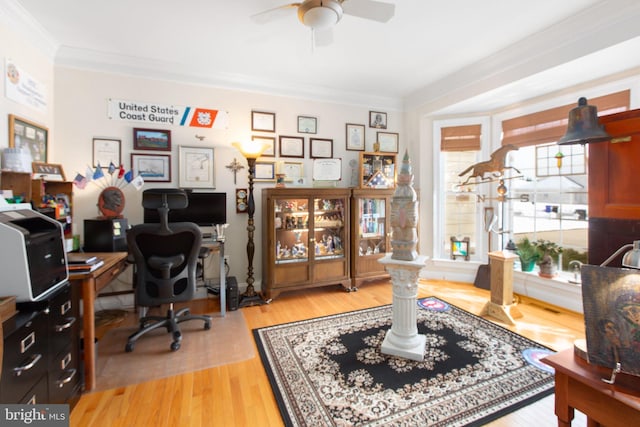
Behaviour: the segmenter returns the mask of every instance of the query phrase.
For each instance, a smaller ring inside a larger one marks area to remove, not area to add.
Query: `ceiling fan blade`
[[[333,31],[331,27],[318,30],[312,30],[312,34],[314,47],[325,47],[331,45],[333,42]]]
[[[394,16],[395,10],[395,6],[394,4],[371,0],[345,0],[342,6],[344,13],[350,15],[370,20],[381,22],[387,22]]]
[[[289,15],[290,13],[290,9],[297,8],[302,4],[300,3],[291,3],[263,11],[253,15],[251,15],[251,20],[258,24],[263,24],[274,21]]]

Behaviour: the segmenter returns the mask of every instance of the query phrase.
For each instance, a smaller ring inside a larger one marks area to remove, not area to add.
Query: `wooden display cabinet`
[[[326,188],[270,188],[262,190],[263,234],[262,268],[263,272],[262,286],[268,298],[274,298],[284,291],[331,285],[342,285],[346,290],[351,290],[350,263],[350,218],[349,213],[350,189]]]
[[[27,172],[20,172],[8,171],[2,170],[0,177],[0,186],[2,190],[11,190],[14,197],[22,197],[24,203],[29,203],[32,197],[31,192],[31,173]]]
[[[360,155],[360,188],[379,189],[394,188],[396,177],[396,155],[394,154],[379,152],[362,152]]]
[[[394,189],[352,189],[351,206],[352,223],[351,271],[352,283],[354,291],[365,281],[384,279],[388,279],[389,275],[382,264],[378,260],[391,250],[390,241],[391,230],[390,221],[391,199],[394,193]]]
[[[72,227],[73,209],[73,182],[69,181],[48,181],[41,179],[33,179],[31,191],[33,207],[46,215],[56,219],[63,225],[65,238],[71,238],[73,233]],[[57,203],[55,208],[47,207],[46,199],[54,197]]]

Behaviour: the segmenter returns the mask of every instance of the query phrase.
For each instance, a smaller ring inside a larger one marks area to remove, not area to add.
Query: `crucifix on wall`
[[[242,164],[238,162],[236,158],[234,158],[232,162],[228,165],[226,167],[230,169],[234,174],[234,184],[236,184],[236,180],[237,174],[238,171],[244,168]]]

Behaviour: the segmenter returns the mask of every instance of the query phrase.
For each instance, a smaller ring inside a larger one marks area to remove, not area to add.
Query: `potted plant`
[[[516,253],[520,259],[521,267],[522,271],[527,272],[532,271],[536,263],[540,257],[538,250],[535,244],[525,237],[516,242]]]
[[[557,274],[557,268],[559,255],[563,252],[563,248],[552,241],[542,239],[538,239],[532,244],[536,247],[539,257],[537,262],[540,269],[539,274],[541,277],[552,278]]]

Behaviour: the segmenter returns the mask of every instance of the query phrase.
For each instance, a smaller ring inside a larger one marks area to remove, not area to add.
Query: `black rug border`
[[[259,335],[260,331],[276,327],[282,327],[293,324],[308,321],[319,320],[359,312],[393,306],[390,304],[383,304],[381,305],[353,310],[316,317],[256,328],[252,329],[252,333],[257,346],[261,361],[266,373],[275,399],[285,426],[292,426],[294,425],[289,414],[281,392],[277,386],[276,377],[269,365],[267,355]],[[529,405],[550,395],[554,394],[556,388],[552,386],[548,389],[512,405],[506,408],[501,409],[480,419],[467,424],[465,427],[481,427],[486,424]],[[421,300],[434,298],[447,304],[469,315],[491,323],[511,335],[524,338],[538,345],[542,348],[553,352],[557,352],[553,348],[549,347],[515,332],[504,326],[486,319],[447,301],[441,298],[433,296],[428,296],[417,298],[416,303]]]

